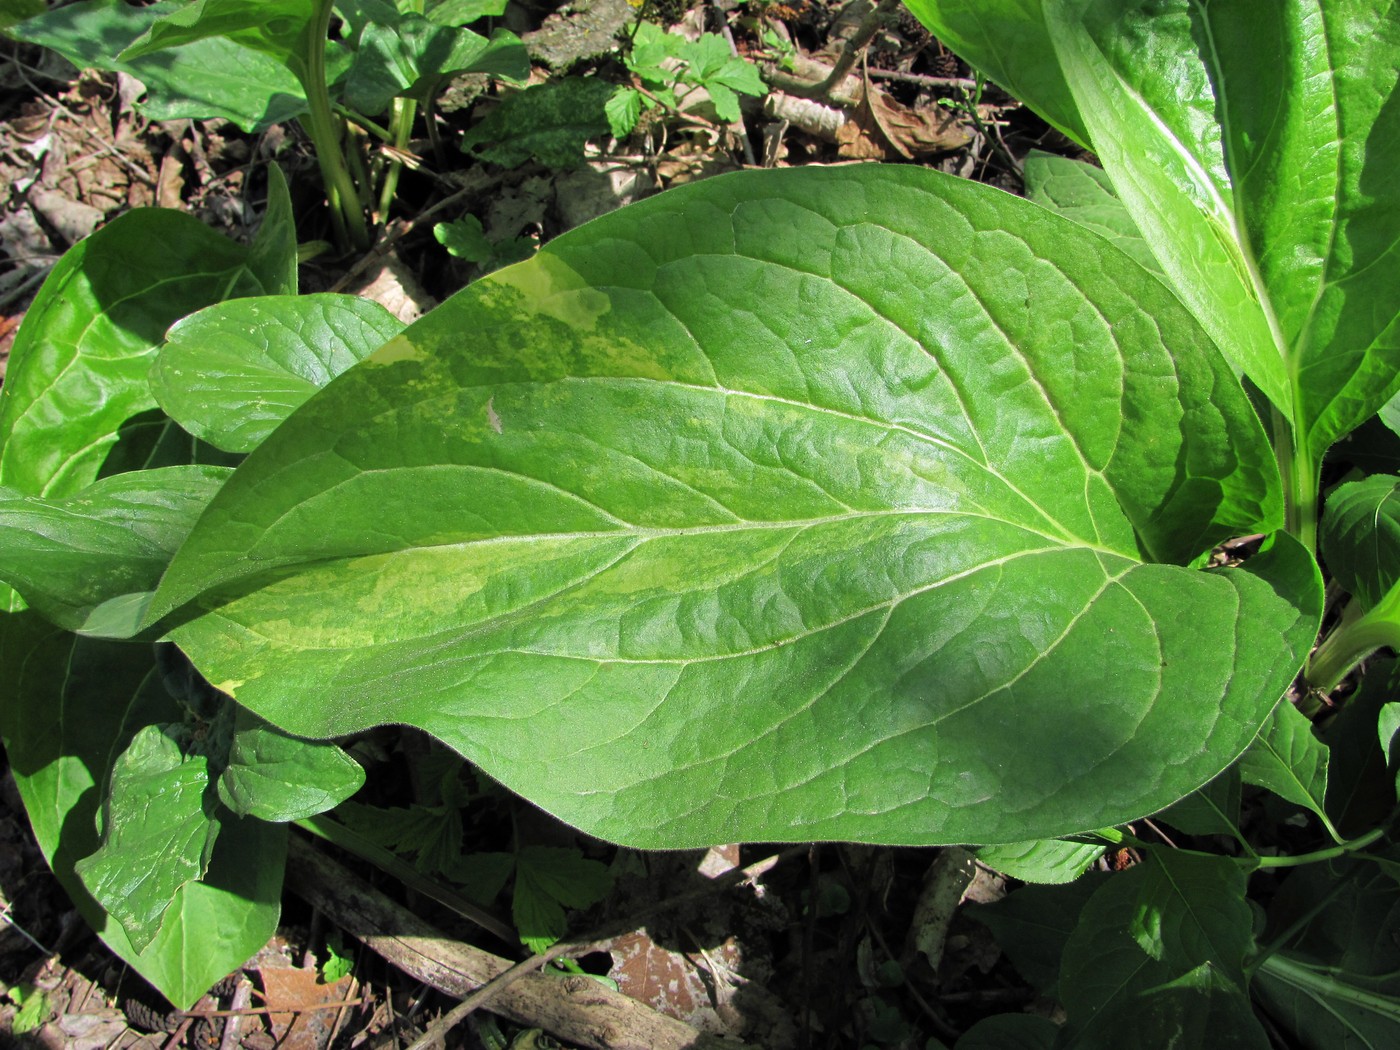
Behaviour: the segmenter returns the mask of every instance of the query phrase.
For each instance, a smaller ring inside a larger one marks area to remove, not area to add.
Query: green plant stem
[[[1305,678],[1312,687],[1323,692],[1331,690],[1363,658],[1383,646],[1400,650],[1400,584],[1383,597],[1375,607],[1361,615],[1354,615],[1355,599],[1348,607],[1341,622],[1313,653],[1305,670]]]
[[[406,98],[393,99],[390,127],[392,134],[392,145],[398,152],[406,152],[410,138],[412,127],[417,114],[417,101]],[[395,156],[391,161],[386,171],[379,195],[378,212],[381,221],[387,218],[391,206],[395,197],[403,163]]]
[[[1337,980],[1334,974],[1342,971],[1338,968],[1309,966],[1282,955],[1272,955],[1265,959],[1259,968],[1298,988],[1335,1000],[1341,1000],[1389,1018],[1393,1022],[1400,1022],[1400,1004],[1392,997],[1376,994],[1346,982]]]
[[[1277,868],[1301,866],[1337,858],[1363,849],[1380,839],[1385,833],[1385,828],[1376,828],[1362,836],[1343,842],[1336,846],[1304,854],[1277,857],[1261,856],[1250,858],[1251,864],[1261,868]]]
[[[1271,411],[1275,452],[1281,475],[1285,497],[1285,529],[1302,543],[1310,553],[1316,554],[1317,545],[1318,493],[1317,467],[1304,441],[1297,440],[1292,423],[1276,408]]]
[[[333,111],[337,117],[346,123],[355,125],[377,138],[381,143],[390,144],[394,141],[394,136],[389,129],[370,119],[339,104],[333,104]]]
[[[326,82],[325,47],[333,5],[331,0],[320,0],[317,18],[309,30],[302,81],[308,104],[308,113],[304,121],[313,143],[326,191],[337,239],[358,250],[368,249],[370,236],[360,204],[358,190],[345,165],[342,153],[340,128],[334,114]]]
[[[392,136],[391,144],[398,152],[406,152],[413,124],[417,114],[417,101],[406,98],[395,98],[392,102],[390,125]],[[377,214],[381,222],[386,219],[395,196],[402,168],[402,161],[395,155],[390,161],[380,191]],[[398,5],[404,13],[423,15],[426,7],[425,0],[409,0]]]
[[[355,855],[397,878],[410,888],[434,900],[510,944],[518,943],[517,934],[512,928],[456,892],[419,872],[415,867],[393,853],[369,841],[363,836],[326,815],[322,814],[294,822],[298,827]]]

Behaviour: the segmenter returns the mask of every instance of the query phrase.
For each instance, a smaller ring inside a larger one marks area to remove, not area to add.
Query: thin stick
[[[517,980],[562,957],[606,939],[610,932],[601,930],[581,937],[556,943],[547,950],[518,963],[491,980],[471,994],[431,1026],[420,1039],[409,1046],[406,1050],[426,1050],[444,1037],[471,1014],[482,1007]],[[724,886],[752,883],[777,864],[783,855],[778,853],[741,869],[727,873],[715,880],[727,879]],[[628,917],[627,925],[634,928],[642,925],[643,919],[652,913],[671,909],[690,896],[708,896],[715,889],[710,886],[670,899],[642,912]]]
[[[319,1003],[287,1007],[251,1006],[221,1010],[189,1010],[181,1013],[181,1018],[226,1018],[250,1015],[285,1014],[297,1014],[340,1009],[346,1007],[364,1004],[369,1001],[362,997],[357,999],[338,1000],[334,1002]]]
[[[879,0],[878,4],[866,15],[855,33],[849,40],[828,76],[821,82],[811,86],[785,85],[784,89],[790,94],[811,98],[823,98],[850,73],[860,55],[889,17],[899,7],[899,0]]]
[[[512,962],[453,939],[377,891],[313,847],[302,836],[293,836],[289,844],[287,886],[323,911],[343,929],[398,968],[453,998],[464,998],[512,968]],[[598,1050],[698,1050],[721,1047],[740,1050],[742,1045],[711,1039],[684,1022],[671,1018],[581,975],[554,979],[538,973],[526,973],[494,993],[493,1012],[528,1026],[544,1028],[560,1039]],[[555,946],[562,953],[575,945]]]

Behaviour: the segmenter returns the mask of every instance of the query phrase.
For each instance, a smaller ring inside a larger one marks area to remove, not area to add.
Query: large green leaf
[[[1177,290],[1223,349],[1291,421],[1308,473],[1331,443],[1375,413],[1400,386],[1400,286],[1392,278],[1400,219],[1400,184],[1391,175],[1400,159],[1400,107],[1396,107],[1400,26],[1389,3],[1378,0],[1258,0],[1227,4],[1180,0],[1045,0],[1052,40],[1104,166]]]
[[[910,842],[1023,841],[1111,825],[1159,809],[1217,774],[1248,744],[1315,637],[1320,589],[1313,563],[1286,537],[1240,572],[1186,568],[1223,536],[1277,527],[1280,507],[1270,453],[1248,401],[1198,327],[1157,280],[1096,235],[1007,194],[917,169],[867,167],[746,174],[708,181],[595,221],[458,295],[317,394],[256,450],[210,507],[165,576],[153,616],[200,597],[172,634],[211,681],[295,735],[328,737],[387,720],[422,726],[534,801],[594,833],[648,846],[821,837]]]
[[[224,37],[271,56],[295,70],[306,54],[306,45],[318,24],[317,16],[332,0],[193,0],[169,11],[153,22],[141,36],[123,51],[121,57],[129,60],[213,38]]]
[[[151,359],[169,327],[178,318],[223,298],[261,293],[261,284],[246,268],[248,249],[223,237],[185,213],[161,209],[141,209],[124,214],[65,254],[43,285],[15,340],[0,398],[0,483],[25,494],[55,498],[75,494],[94,480],[128,419],[155,406],[147,380]]]
[[[78,909],[109,946],[180,1008],[189,1008],[216,981],[256,951],[277,930],[286,829],[256,821],[226,821],[204,882],[187,884],[176,895],[153,942],[140,954],[90,895],[75,873],[75,863],[99,848],[96,820],[101,795],[115,760],[141,726],[180,717],[180,709],[159,682],[149,646],[83,639],[46,624],[30,611],[0,617],[0,731],[13,774],[40,849]]]
[[[216,304],[183,319],[171,329],[151,371],[151,387],[162,408],[185,429],[219,447],[238,452],[251,451],[296,408],[320,388],[402,330],[405,325],[378,303],[348,295],[317,294],[302,296],[253,297]]]
[[[153,589],[197,518],[229,474],[228,467],[184,466],[134,472],[101,479],[74,496],[61,500],[27,496],[0,485],[0,578],[52,621],[75,631],[86,627],[94,611],[109,601],[131,598]]]
[[[8,30],[11,35],[28,42],[53,49],[79,67],[119,71],[135,77],[148,89],[141,111],[153,120],[226,118],[251,133],[304,114],[307,106],[300,84],[290,70],[271,57],[225,39],[208,38],[160,53],[120,60],[116,57],[160,18],[182,6],[174,1],[140,8],[123,0],[83,0],[48,11]]]
[[[910,11],[943,42],[981,73],[1025,102],[1051,124],[1086,146],[1090,137],[1054,54],[1042,11],[1044,0],[905,0]]]
[[[1154,850],[1145,863],[1109,878],[1084,907],[1065,948],[1058,991],[1069,1018],[1057,1046],[1095,1048],[1111,1044],[1129,1025],[1139,1045],[1232,1047],[1266,1050],[1270,1043],[1252,1014],[1244,988],[1244,956],[1252,944],[1252,916],[1245,898],[1245,874],[1231,859]]]

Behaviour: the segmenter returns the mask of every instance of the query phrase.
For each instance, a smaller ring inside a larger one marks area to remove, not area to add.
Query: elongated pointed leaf
[[[188,431],[218,447],[237,452],[251,451],[296,408],[320,388],[402,330],[404,325],[378,303],[348,295],[319,294],[302,296],[253,297],[217,304],[183,319],[172,328],[152,367],[151,386],[159,405]]]
[[[1373,608],[1400,579],[1400,477],[1378,474],[1339,486],[1327,497],[1321,527],[1321,551],[1330,572],[1340,585],[1359,600],[1366,609]]]
[[[1327,783],[1329,754],[1327,746],[1314,735],[1311,722],[1285,699],[1277,706],[1239,762],[1240,775],[1245,782],[1265,787],[1281,797],[1315,812],[1329,831],[1340,840],[1332,827],[1324,806]]]
[[[276,163],[268,165],[268,194],[264,213],[255,236],[248,250],[247,269],[266,294],[272,295],[295,296],[298,291],[298,252],[296,219],[287,179]]]
[[[292,72],[273,58],[225,39],[209,38],[156,54],[125,60],[116,57],[148,29],[152,22],[182,6],[177,0],[141,8],[122,0],[85,0],[53,9],[8,30],[21,40],[53,49],[79,67],[124,72],[140,80],[148,91],[139,109],[152,120],[225,118],[251,133],[300,116],[307,108],[302,88]]]
[[[1044,0],[905,0],[910,11],[944,43],[984,75],[1026,103],[1052,125],[1083,145],[1089,145],[1089,132],[1054,54],[1042,11]]]
[[[1279,514],[1275,473],[1254,413],[1223,362],[1164,286],[1101,239],[1013,196],[920,170],[866,167],[719,178],[600,219],[458,295],[308,401],[237,471],[172,564],[153,616],[200,597],[172,635],[211,681],[297,736],[328,736],[387,720],[419,724],[534,801],[594,833],[646,845],[823,837],[899,842],[1019,841],[1098,828],[1158,809],[1215,775],[1244,748],[1299,664],[1316,630],[1318,583],[1312,562],[1286,538],[1243,571],[1201,572],[1183,567],[1225,534],[1275,527]]]
[[[205,881],[184,886],[167,909],[160,932],[144,952],[138,953],[123,932],[88,893],[74,871],[75,862],[97,850],[96,815],[114,761],[140,726],[180,717],[180,709],[158,682],[149,646],[82,639],[47,624],[31,611],[0,617],[0,732],[15,780],[40,849],[77,908],[107,944],[178,1007],[189,1008],[216,981],[249,957],[275,932],[279,914],[286,829],[254,821],[226,821]]]
[[[54,622],[73,630],[84,628],[95,609],[111,600],[152,590],[195,521],[230,473],[229,468],[189,466],[137,472],[102,479],[72,497],[55,500],[26,496],[0,485],[0,580],[16,588],[30,604]]]
[[[1393,59],[1400,45],[1400,25],[1386,4],[1299,0],[1220,4],[1107,0],[1045,0],[1052,39],[1103,164],[1174,285],[1226,353],[1295,424],[1300,446],[1315,463],[1331,443],[1375,413],[1400,386],[1400,288],[1390,277],[1400,226],[1400,187],[1390,175],[1400,157],[1400,110],[1391,104],[1400,77]]]

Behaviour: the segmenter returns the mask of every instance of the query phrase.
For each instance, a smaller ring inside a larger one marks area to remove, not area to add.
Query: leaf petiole
[[[1359,607],[1354,600],[1349,605],[1339,626],[1319,645],[1310,658],[1304,672],[1306,680],[1315,689],[1325,693],[1334,688],[1359,661],[1379,648],[1388,647],[1400,651],[1400,584],[1396,584],[1371,610],[1359,614]]]

